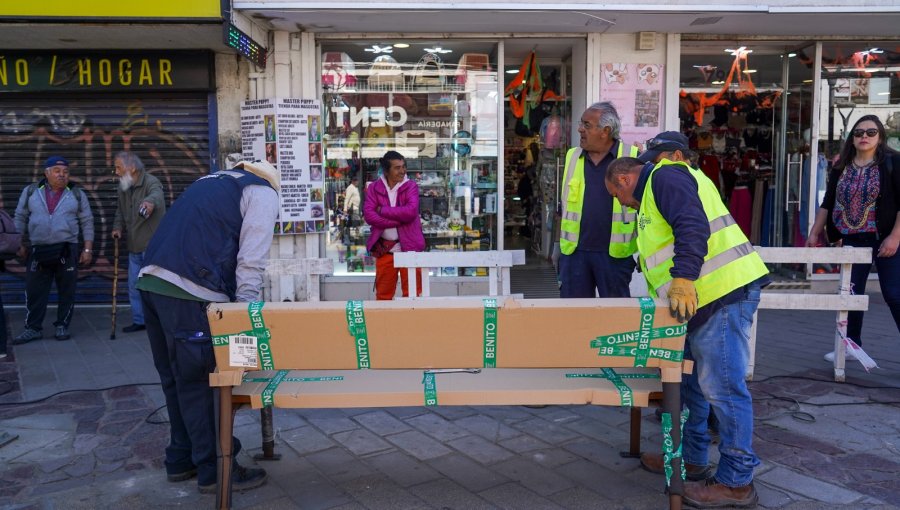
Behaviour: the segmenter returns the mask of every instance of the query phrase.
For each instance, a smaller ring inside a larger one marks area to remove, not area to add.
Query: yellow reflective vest
[[[560,231],[560,253],[567,255],[573,254],[578,244],[585,188],[583,148],[572,148],[567,152],[564,174],[561,189],[562,214]],[[617,258],[629,257],[636,252],[635,237],[635,227],[636,211],[630,208],[625,208],[613,197],[611,233],[609,252],[610,256]],[[624,143],[618,141],[617,159],[623,155]],[[638,153],[637,147],[631,146],[630,157],[636,157]]]
[[[766,266],[723,203],[716,185],[704,174],[683,162],[674,162],[664,159],[653,168],[646,183],[637,218],[637,246],[641,269],[652,295],[666,297],[672,278],[670,271],[675,253],[673,231],[658,209],[652,187],[652,179],[657,172],[680,171],[666,166],[680,165],[686,167],[697,182],[699,197],[708,220],[711,234],[708,240],[708,248],[699,277],[694,283],[698,294],[698,308],[710,303],[737,289],[752,282],[768,273]]]

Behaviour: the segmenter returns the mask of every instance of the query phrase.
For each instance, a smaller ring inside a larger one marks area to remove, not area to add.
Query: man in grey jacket
[[[26,260],[26,303],[27,309],[24,331],[13,340],[12,344],[23,344],[43,337],[42,324],[46,313],[51,285],[55,280],[59,298],[55,334],[56,340],[68,340],[70,335],[68,330],[74,307],[78,263],[87,264],[91,261],[94,236],[93,217],[88,199],[83,190],[69,186],[69,162],[61,156],[50,156],[45,163],[45,178],[35,184],[31,184],[24,189],[19,199],[14,218],[17,229],[25,234],[19,256]],[[84,249],[79,249],[79,231],[84,239]]]
[[[127,231],[127,247],[129,255],[128,278],[129,301],[131,306],[132,324],[123,328],[123,332],[128,333],[146,330],[140,294],[137,288],[138,273],[143,265],[144,252],[166,211],[163,187],[156,177],[146,172],[143,162],[136,154],[129,152],[121,152],[115,156],[115,172],[119,179],[118,203],[111,233],[113,238],[120,239],[123,231]]]

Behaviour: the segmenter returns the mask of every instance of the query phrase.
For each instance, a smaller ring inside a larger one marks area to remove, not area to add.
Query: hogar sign
[[[335,106],[330,109],[335,115],[336,124],[340,126],[345,124],[347,115],[349,118],[349,124],[351,128],[359,126],[366,127],[382,127],[386,126],[395,127],[402,127],[407,121],[407,113],[405,109],[399,106],[377,107],[361,107]]]

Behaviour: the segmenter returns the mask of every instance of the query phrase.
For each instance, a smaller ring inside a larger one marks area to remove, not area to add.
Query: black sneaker
[[[197,468],[192,468],[188,470],[181,473],[167,474],[167,481],[174,483],[185,481],[197,476]]]
[[[123,327],[122,331],[125,333],[131,333],[146,330],[146,326],[143,324],[131,324],[131,325]]]
[[[240,492],[256,488],[264,484],[267,480],[267,474],[265,470],[261,468],[249,468],[236,464],[232,471],[232,491]],[[215,494],[217,487],[216,483],[207,485],[198,485],[199,492],[205,494]]]
[[[22,345],[34,340],[38,340],[44,338],[41,331],[28,328],[27,327],[24,331],[14,338],[11,342],[12,345]]]
[[[56,327],[55,338],[59,341],[67,340],[71,338],[67,327],[62,325]]]

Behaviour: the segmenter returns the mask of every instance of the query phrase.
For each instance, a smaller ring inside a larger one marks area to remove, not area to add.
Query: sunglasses
[[[867,129],[854,129],[852,132],[853,136],[857,138],[861,138],[864,134],[869,137],[872,138],[879,134],[879,130],[875,128],[871,128]]]

